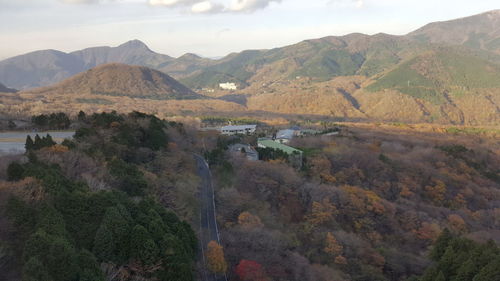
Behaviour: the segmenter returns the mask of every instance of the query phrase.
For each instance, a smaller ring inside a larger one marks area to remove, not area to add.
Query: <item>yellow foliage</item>
[[[328,232],[325,239],[325,246],[323,250],[326,253],[332,256],[337,256],[341,254],[342,254],[343,246],[339,243],[331,232]]]
[[[443,202],[445,197],[444,198],[447,189],[445,184],[443,181],[439,180],[435,180],[435,185],[433,186],[427,186],[424,188],[428,197],[436,204],[439,204]]]
[[[56,144],[52,146],[47,149],[48,151],[52,152],[56,152],[63,153],[69,151],[69,148],[63,145],[57,144]]]
[[[408,187],[404,186],[401,190],[400,192],[400,196],[408,198],[409,197],[413,196],[414,194]]]
[[[262,223],[259,217],[248,212],[242,212],[238,217],[238,223],[242,226],[246,228],[252,228],[261,227],[262,225]]]
[[[221,274],[226,272],[227,270],[227,263],[224,257],[224,254],[223,247],[220,245],[215,241],[211,241],[208,243],[207,256],[208,269],[214,273],[219,273]]]
[[[311,213],[307,218],[309,223],[313,225],[317,225],[325,223],[333,220],[335,215],[338,213],[337,208],[330,202],[328,198],[324,198],[321,202],[314,201],[312,204],[312,209]]]

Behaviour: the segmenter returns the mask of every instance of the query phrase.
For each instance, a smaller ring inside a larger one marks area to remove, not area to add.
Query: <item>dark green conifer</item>
[[[130,249],[131,257],[137,261],[144,265],[151,265],[155,263],[158,259],[158,248],[148,232],[144,227],[140,225],[136,225],[133,229],[131,236]]]
[[[433,249],[430,256],[434,261],[438,261],[442,256],[445,252],[449,244],[453,237],[450,231],[446,228],[445,228],[440,235],[436,241]]]
[[[497,256],[496,258],[489,263],[484,267],[481,270],[472,280],[473,281],[491,281],[495,280],[496,281],[500,280],[500,256]]]
[[[97,261],[95,256],[90,252],[84,249],[84,250],[80,251],[78,255],[78,262],[80,269],[79,277],[79,281],[104,281],[105,279],[103,274],[99,267],[99,263]]]
[[[32,257],[24,264],[23,269],[23,276],[22,280],[25,281],[56,281],[49,274],[45,265],[44,266],[38,257]]]
[[[25,146],[26,151],[32,150],[34,146],[34,143],[30,135],[28,135],[26,139]]]
[[[98,259],[105,262],[112,261],[116,260],[115,255],[116,246],[115,241],[111,232],[106,225],[101,224],[99,228],[96,233],[94,241],[93,252]]]
[[[24,175],[24,166],[16,162],[13,162],[8,166],[7,171],[7,177],[8,181],[17,181],[22,179]]]

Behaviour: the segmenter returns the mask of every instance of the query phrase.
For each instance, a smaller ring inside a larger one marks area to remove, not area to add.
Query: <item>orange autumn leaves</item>
[[[333,257],[334,257],[334,263],[339,264],[343,264],[343,265],[347,264],[347,260],[342,256],[343,246],[339,243],[331,232],[328,232],[325,239],[325,246],[323,250],[324,252]]]
[[[224,254],[223,247],[215,241],[210,241],[208,244],[206,257],[207,255],[207,263],[208,269],[214,273],[221,274],[225,273],[227,270],[228,266],[226,261],[224,257]]]

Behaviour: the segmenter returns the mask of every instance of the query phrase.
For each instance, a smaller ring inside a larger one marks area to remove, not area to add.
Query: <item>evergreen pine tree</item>
[[[90,252],[84,249],[78,255],[78,262],[80,269],[79,277],[79,281],[104,281],[105,279],[103,274],[99,267],[98,263],[95,256]]]
[[[438,266],[440,271],[446,276],[451,276],[455,274],[454,269],[457,266],[456,261],[456,257],[457,253],[450,244],[443,255],[439,261]]]
[[[500,256],[498,256],[493,260],[489,263],[489,264],[482,268],[478,274],[471,280],[474,281],[496,281],[500,280]]]
[[[115,252],[116,248],[115,241],[111,232],[106,225],[101,224],[99,228],[96,233],[94,241],[93,252],[97,258],[101,261],[107,262],[115,260]]]
[[[32,257],[24,264],[23,269],[23,281],[55,281],[50,275],[45,265],[44,266],[38,257]]]
[[[50,147],[56,144],[56,143],[53,139],[50,134],[47,134],[46,137],[43,138],[43,143],[42,147]]]
[[[7,168],[7,177],[8,181],[17,181],[22,179],[24,175],[24,167],[20,164],[16,162],[12,162]]]
[[[144,227],[140,225],[136,225],[132,230],[130,246],[130,253],[132,258],[139,262],[143,265],[151,265],[158,260],[158,248],[148,232]]]
[[[36,133],[35,137],[33,149],[37,150],[43,147],[43,142],[39,135],[37,134]]]
[[[129,255],[128,248],[129,250],[129,239],[130,227],[126,219],[120,214],[119,210],[115,207],[107,208],[102,220],[101,225],[105,225],[106,227],[111,233],[115,241],[115,248],[116,252],[115,258],[117,259],[114,261],[118,263],[126,261]]]
[[[44,230],[48,234],[56,236],[65,237],[67,233],[64,219],[60,212],[53,207],[52,205],[48,204],[44,204],[41,208],[37,225],[38,228]]]
[[[454,281],[470,281],[477,274],[479,269],[476,263],[475,258],[471,257],[465,263],[460,266],[457,272],[457,275],[454,279]]]
[[[51,244],[54,237],[50,236],[43,230],[39,229],[29,237],[24,246],[23,257],[24,261],[28,261],[31,257],[44,257],[49,250]]]
[[[440,259],[445,252],[449,244],[453,237],[450,231],[446,228],[445,228],[440,235],[436,241],[433,249],[430,256],[432,260],[437,261]]]
[[[44,258],[46,258],[47,268],[51,276],[53,276],[55,280],[75,280],[78,276],[78,257],[74,248],[66,239],[62,238],[58,238],[53,240],[49,250]]]
[[[440,271],[434,280],[435,281],[446,281],[447,279],[445,277],[444,273],[441,271]]]
[[[25,150],[28,151],[32,149],[33,149],[34,145],[34,143],[30,135],[28,135],[26,139],[25,146]]]
[[[77,117],[79,121],[85,121],[86,117],[86,116],[85,112],[81,111],[80,110]]]

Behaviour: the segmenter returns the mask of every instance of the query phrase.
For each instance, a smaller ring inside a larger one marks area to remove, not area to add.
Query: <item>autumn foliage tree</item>
[[[332,204],[328,198],[324,199],[320,202],[314,201],[312,204],[312,208],[311,213],[308,217],[308,222],[312,224],[313,225],[319,225],[327,222],[331,222],[334,218],[334,217],[338,212],[336,207]]]
[[[226,272],[228,266],[226,261],[224,257],[224,254],[223,247],[220,245],[215,241],[210,241],[208,244],[207,255],[208,269],[214,273],[217,273],[222,274]]]
[[[265,281],[270,280],[267,276],[264,269],[262,265],[255,261],[251,260],[246,260],[244,259],[240,261],[235,270],[235,272],[238,276],[240,280],[245,281]]]
[[[343,265],[347,264],[347,261],[343,255],[342,257],[343,247],[337,240],[334,235],[330,232],[328,232],[325,239],[325,246],[322,250],[329,255],[331,257],[333,257],[333,262],[337,264],[341,264]]]
[[[326,236],[325,242],[325,246],[323,250],[326,253],[333,256],[337,256],[341,254],[343,249],[343,246],[340,244],[338,242],[334,236],[331,232],[328,232]]]
[[[445,194],[447,190],[446,185],[443,181],[437,180],[436,180],[434,185],[428,185],[424,187],[427,196],[434,204],[438,205],[442,204],[445,198]]]
[[[238,222],[242,227],[252,229],[252,228],[261,227],[262,225],[262,223],[259,217],[248,212],[242,212],[238,217]]]

